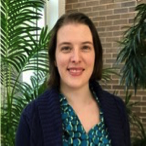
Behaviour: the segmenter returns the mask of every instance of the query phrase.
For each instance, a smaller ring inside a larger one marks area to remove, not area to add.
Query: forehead
[[[68,23],[70,24],[66,24],[61,27],[58,31],[57,36],[57,42],[64,41],[92,41],[90,42],[94,41],[92,39],[92,34],[89,27],[87,25],[78,23]]]

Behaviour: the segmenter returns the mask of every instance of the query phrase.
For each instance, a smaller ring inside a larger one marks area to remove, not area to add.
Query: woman
[[[87,146],[91,145],[104,146],[130,146],[130,133],[128,121],[124,104],[121,99],[105,91],[103,91],[97,81],[101,80],[102,72],[102,46],[95,27],[90,19],[85,15],[81,13],[74,13],[72,14],[65,14],[59,19],[53,29],[49,49],[49,54],[50,76],[48,83],[49,89],[38,98],[29,104],[23,111],[17,133],[16,142],[16,146],[43,146],[80,145]]]

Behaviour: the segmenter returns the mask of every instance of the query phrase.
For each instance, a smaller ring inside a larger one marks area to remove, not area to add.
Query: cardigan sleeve
[[[122,117],[121,118],[123,125],[122,125],[124,132],[126,144],[126,146],[131,146],[130,132],[130,128],[128,116],[126,111],[126,107],[125,104],[121,98],[117,97],[115,97],[116,102]]]
[[[32,146],[32,135],[35,135],[32,133],[36,133],[33,129],[32,125],[33,127],[33,125],[36,126],[34,122],[34,124],[32,124],[34,120],[35,121],[37,120],[33,118],[36,117],[33,115],[36,115],[36,109],[35,111],[36,107],[35,100],[31,102],[26,106],[21,115],[20,120],[17,131],[16,136],[15,142],[16,144],[14,145],[19,146]]]
[[[36,100],[35,100],[31,102],[30,102],[23,111],[21,116],[16,135],[15,145],[18,146],[34,146],[38,145],[43,146],[43,135],[40,119],[38,109],[36,102]]]
[[[20,119],[19,125],[17,130],[16,137],[15,145],[18,146],[30,146],[30,131],[28,122],[28,118],[25,114],[24,112],[23,112]]]

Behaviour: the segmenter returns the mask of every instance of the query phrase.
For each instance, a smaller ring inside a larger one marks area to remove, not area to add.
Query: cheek
[[[95,60],[95,55],[88,56],[88,60],[87,58],[88,61],[88,65],[93,66],[94,66]]]
[[[58,57],[56,61],[56,67],[57,65],[58,69],[62,69],[66,67],[67,63],[67,61],[63,58],[65,57],[60,57],[62,56]]]

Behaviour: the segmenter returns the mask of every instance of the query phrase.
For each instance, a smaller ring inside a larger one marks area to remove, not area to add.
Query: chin
[[[73,83],[73,82],[69,84],[68,85],[69,88],[78,89],[84,87],[88,85],[88,82],[84,83]]]

